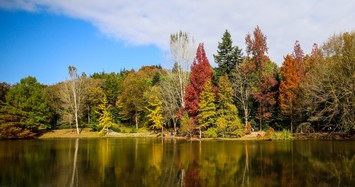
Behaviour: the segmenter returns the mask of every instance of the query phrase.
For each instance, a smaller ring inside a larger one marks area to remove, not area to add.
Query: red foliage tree
[[[253,78],[254,83],[252,83],[253,91],[253,96],[255,100],[258,104],[258,112],[257,117],[260,122],[260,130],[262,130],[262,121],[268,120],[271,116],[273,107],[276,103],[275,96],[276,92],[272,90],[276,86],[277,82],[275,78],[276,69],[276,65],[270,61],[269,57],[265,54],[268,52],[267,42],[266,41],[267,37],[262,33],[260,28],[257,26],[253,33],[253,38],[249,33],[245,39],[247,47],[247,54],[246,63],[249,63],[248,68],[248,73],[254,74]]]
[[[207,80],[211,80],[213,75],[212,68],[206,56],[203,43],[201,43],[198,47],[195,59],[191,67],[190,81],[190,85],[186,86],[185,90],[185,94],[184,98],[185,102],[185,109],[188,113],[190,117],[196,118],[198,110],[199,98],[200,94],[202,91]]]
[[[253,34],[254,38],[252,38],[250,34],[247,34],[246,39],[245,37],[247,47],[246,51],[247,53],[247,57],[252,59],[253,62],[255,66],[255,70],[257,71],[261,71],[265,68],[265,64],[268,59],[269,58],[265,55],[268,51],[267,43],[266,41],[267,37],[262,33],[258,25],[254,30]]]
[[[297,68],[296,66],[297,71],[297,75],[301,80],[305,76],[304,65],[304,53],[299,42],[300,41],[296,41],[294,47],[293,57],[297,63]]]

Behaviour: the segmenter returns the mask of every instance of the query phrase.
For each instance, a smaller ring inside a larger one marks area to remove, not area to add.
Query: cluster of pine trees
[[[76,128],[78,134],[81,127],[90,127],[105,135],[109,129],[120,131],[120,125],[130,126],[134,129],[146,127],[156,130],[171,128],[185,135],[191,135],[197,131],[203,131],[204,136],[211,137],[223,136],[236,137],[241,136],[252,129],[261,130],[270,127],[278,130],[287,129],[294,132],[333,131],[355,131],[354,85],[355,79],[355,33],[344,33],[333,36],[320,47],[315,43],[310,54],[304,54],[299,42],[295,41],[294,50],[285,56],[281,69],[268,57],[267,38],[257,26],[253,33],[245,36],[246,49],[244,54],[241,48],[233,45],[230,33],[226,29],[214,58],[217,67],[213,68],[210,64],[205,52],[203,43],[199,44],[196,52],[194,41],[187,33],[181,32],[170,35],[171,69],[164,69],[160,66],[145,66],[137,70],[123,70],[118,73],[98,73],[88,76],[84,73],[79,75],[75,67],[71,66],[68,69],[69,80],[53,85],[42,85],[33,77],[28,77],[13,85],[1,82],[0,97],[0,138],[16,138],[31,137],[42,130],[60,128]]]

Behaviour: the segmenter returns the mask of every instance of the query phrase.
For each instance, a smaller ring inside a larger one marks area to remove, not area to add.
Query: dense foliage
[[[296,41],[292,52],[285,55],[283,65],[279,68],[268,56],[267,37],[262,32],[257,26],[252,34],[245,36],[246,47],[244,57],[240,48],[233,46],[230,33],[226,30],[214,56],[217,67],[212,68],[207,57],[203,44],[199,45],[196,51],[192,48],[193,42],[187,33],[180,32],[171,36],[171,49],[173,62],[170,69],[164,69],[160,66],[144,66],[137,70],[123,70],[117,73],[98,73],[88,76],[83,72],[80,76],[74,66],[69,66],[69,80],[48,86],[42,85],[33,77],[28,77],[13,85],[1,82],[0,97],[0,138],[17,138],[32,137],[42,129],[87,127],[108,132],[109,128],[117,130],[122,125],[134,128],[145,127],[152,129],[171,129],[182,134],[191,136],[199,129],[205,131],[205,136],[242,136],[246,129],[265,129],[272,127],[278,130],[287,129],[295,132],[305,126],[316,131],[336,131],[347,132],[355,130],[354,86],[355,74],[355,33],[344,33],[333,36],[320,47],[315,44],[310,54],[304,54],[300,42]],[[196,54],[194,59],[190,58],[191,54]]]

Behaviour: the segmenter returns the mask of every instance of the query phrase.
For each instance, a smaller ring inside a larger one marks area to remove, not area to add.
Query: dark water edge
[[[355,186],[355,141],[204,141],[195,141],[189,142],[184,140],[148,138],[101,138],[97,139],[59,139],[37,140],[6,140],[0,141],[0,186]]]

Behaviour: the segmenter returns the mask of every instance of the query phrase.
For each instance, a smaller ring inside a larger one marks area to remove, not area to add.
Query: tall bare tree
[[[68,68],[70,77],[68,81],[64,83],[61,92],[61,97],[63,104],[63,110],[66,115],[64,115],[69,117],[70,124],[71,124],[72,118],[73,116],[74,118],[77,134],[80,134],[79,125],[79,115],[81,111],[81,107],[84,95],[83,90],[84,92],[84,85],[82,80],[83,80],[77,73],[77,68],[73,66],[69,66]]]
[[[247,127],[250,116],[250,114],[252,106],[252,89],[253,79],[252,75],[248,71],[248,63],[242,63],[236,67],[236,72],[233,77],[232,80],[235,93],[235,96],[241,105],[244,115],[245,127]]]
[[[194,56],[195,50],[194,43],[194,39],[190,37],[188,33],[180,31],[181,32],[179,32],[175,34],[171,34],[170,39],[170,45],[171,59],[172,57],[174,63],[173,68],[174,69],[170,72],[177,75],[177,82],[179,90],[178,98],[180,106],[180,107],[184,107],[185,105],[184,100],[185,90],[185,86],[188,85],[189,81],[189,72]]]

